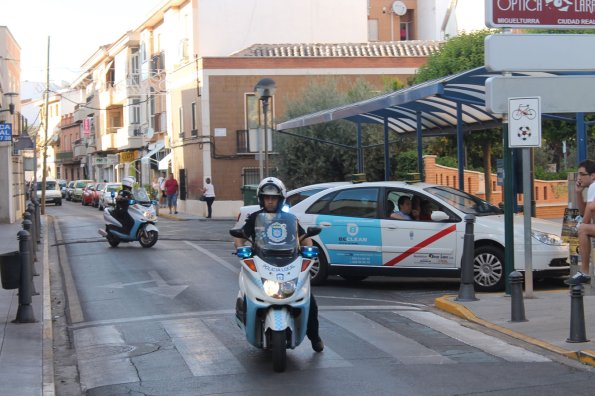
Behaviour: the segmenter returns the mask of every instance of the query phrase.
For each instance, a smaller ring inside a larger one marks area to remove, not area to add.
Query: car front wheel
[[[318,246],[319,252],[318,258],[315,261],[310,270],[311,278],[311,285],[319,285],[323,284],[326,280],[328,275],[328,262],[324,253],[322,249]]]
[[[485,292],[500,291],[504,289],[504,253],[502,248],[491,246],[481,246],[475,249],[474,262],[473,260],[474,272],[474,278],[475,290],[481,292]]]

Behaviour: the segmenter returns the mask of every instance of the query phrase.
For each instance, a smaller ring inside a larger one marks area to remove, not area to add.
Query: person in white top
[[[211,184],[211,180],[208,176],[206,179],[206,183],[203,187],[203,194],[208,210],[208,214],[207,218],[211,218],[212,214],[212,205],[215,199],[215,192],[213,184]]]
[[[159,188],[161,193],[160,196],[160,206],[161,208],[165,208],[166,201],[165,182],[166,181],[165,172],[162,172],[160,177],[158,178]]]
[[[595,182],[595,161],[591,160],[586,160],[579,163],[576,188],[578,201],[579,211],[584,212],[582,223],[578,225],[579,251],[581,258],[581,269],[574,276],[569,279],[567,283],[573,285],[590,282],[589,270],[591,247],[591,237],[595,236],[595,224],[592,224],[592,219],[595,218]],[[582,191],[588,186],[587,198],[586,202],[582,202]]]

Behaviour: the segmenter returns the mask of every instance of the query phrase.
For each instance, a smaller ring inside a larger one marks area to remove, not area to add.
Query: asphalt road
[[[137,394],[170,395],[225,394],[260,395],[264,393],[307,394],[453,395],[458,394],[522,395],[571,393],[579,395],[592,393],[595,376],[590,368],[567,362],[534,347],[489,332],[435,310],[432,304],[435,297],[458,292],[458,281],[442,279],[371,278],[359,283],[349,283],[336,276],[314,290],[320,309],[321,334],[325,342],[325,352],[315,354],[307,341],[288,353],[288,367],[285,373],[272,373],[270,354],[250,346],[234,322],[234,309],[239,268],[228,233],[233,221],[159,221],[160,239],[153,248],[143,249],[137,243],[111,248],[95,231],[103,225],[99,210],[64,201],[63,207],[48,207],[48,213],[54,217],[55,242],[50,252],[56,340],[57,394],[122,395]]]

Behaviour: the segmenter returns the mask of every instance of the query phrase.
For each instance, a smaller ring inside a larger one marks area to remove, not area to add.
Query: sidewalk
[[[229,220],[237,220],[231,217],[218,217],[206,218],[206,217],[189,213],[180,211],[176,214],[174,213],[170,214],[169,210],[166,206],[165,208],[158,208],[158,217],[162,218],[166,218],[171,220],[182,221],[197,220],[206,221]]]
[[[583,300],[585,332],[588,342],[566,342],[571,336],[571,326],[570,322],[571,310],[571,299],[569,290],[563,291],[554,291],[534,292],[534,299],[523,298],[526,322],[511,322],[511,297],[501,293],[476,293],[478,301],[462,302],[456,301],[457,295],[448,295],[435,300],[435,307],[470,321],[543,348],[547,350],[595,367],[595,295],[584,295]],[[577,323],[575,318],[574,334],[572,338],[576,340]],[[591,287],[585,286],[588,292]]]
[[[41,243],[37,245],[37,261],[34,266],[39,276],[33,276],[35,289],[40,294],[31,296],[33,313],[36,323],[12,323],[16,318],[19,305],[18,289],[10,290],[0,289],[0,393],[8,395],[41,395],[50,396],[54,395],[52,342],[51,304],[49,290],[48,244],[47,238],[46,219],[43,215],[41,221]],[[19,250],[19,242],[16,234],[23,229],[20,219],[13,224],[0,224],[0,254]]]

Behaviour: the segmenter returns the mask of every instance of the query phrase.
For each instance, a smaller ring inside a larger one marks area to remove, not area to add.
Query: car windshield
[[[262,213],[258,214],[255,220],[255,253],[272,265],[279,266],[284,266],[297,259],[298,249],[298,241],[297,236],[298,230],[297,219],[294,215],[283,212],[277,213]]]
[[[46,181],[46,190],[55,190],[56,188],[56,182],[54,181]],[[38,191],[42,190],[43,187],[43,183],[41,182],[37,182],[36,189]]]
[[[503,210],[492,204],[478,197],[459,190],[443,186],[426,188],[425,191],[447,202],[455,208],[464,213],[479,216],[486,216],[503,214]]]
[[[117,184],[113,184],[115,185],[109,185],[106,187],[106,191],[109,192],[118,192],[121,188],[121,186]]]

